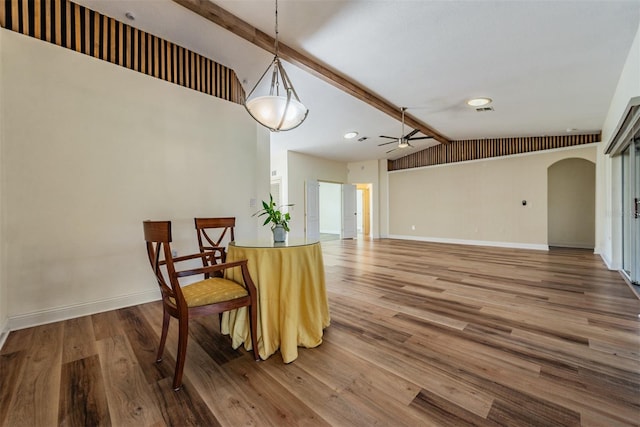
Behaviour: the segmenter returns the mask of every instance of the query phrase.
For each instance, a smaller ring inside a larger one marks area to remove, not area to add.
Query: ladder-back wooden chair
[[[173,384],[173,389],[177,391],[182,387],[182,375],[186,356],[189,318],[194,316],[214,314],[242,307],[248,307],[254,360],[259,360],[257,341],[257,291],[248,271],[246,260],[229,263],[221,263],[177,271],[175,265],[180,262],[212,256],[211,252],[207,252],[173,258],[170,245],[171,239],[171,221],[144,221],[143,225],[148,257],[162,294],[163,314],[162,330],[156,362],[161,362],[171,317],[178,319],[178,347]],[[211,277],[182,287],[179,282],[180,278],[197,275],[210,275],[215,272],[221,272],[228,268],[240,268],[245,286],[221,277]]]
[[[203,258],[203,266],[211,265],[226,262],[226,243],[230,242],[235,240],[234,232],[235,222],[235,217],[221,217],[219,218],[194,218],[195,229],[196,229],[199,248],[201,254],[206,252],[213,253],[206,258]],[[220,275],[220,273],[214,273],[214,275]]]

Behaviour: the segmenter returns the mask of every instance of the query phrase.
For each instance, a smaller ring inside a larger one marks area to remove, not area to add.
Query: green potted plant
[[[263,208],[254,214],[253,216],[266,216],[263,226],[272,223],[271,229],[274,237],[274,242],[284,242],[286,239],[286,233],[290,231],[288,223],[291,219],[289,212],[284,213],[279,209],[285,206],[293,206],[293,204],[281,205],[278,208],[273,200],[273,196],[270,194],[269,202],[262,201]]]

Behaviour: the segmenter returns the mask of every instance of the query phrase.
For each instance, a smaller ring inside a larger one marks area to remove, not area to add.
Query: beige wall
[[[1,87],[3,91],[2,190],[3,277],[6,281],[12,328],[133,304],[160,297],[145,255],[141,222],[146,219],[173,219],[175,246],[180,254],[196,251],[193,216],[237,216],[237,237],[255,237],[259,228],[249,201],[269,192],[268,134],[257,126],[240,106],[156,79],[3,29]]]
[[[618,124],[630,99],[640,95],[640,24],[637,32],[621,73],[615,92],[610,105],[608,113],[602,128],[602,139],[605,145],[609,143]]]
[[[307,155],[291,151],[288,151],[287,156],[288,203],[294,203],[293,207],[289,208],[292,219],[290,223],[290,237],[304,237],[305,233],[305,183],[310,180],[343,183],[347,183],[348,172],[346,163],[338,162]]]
[[[593,249],[595,241],[595,163],[583,159],[569,158],[555,163],[548,168],[548,246],[587,248]]]
[[[575,157],[595,161],[596,145],[554,150],[537,153],[394,172],[389,173],[389,231],[391,237],[407,238],[475,244],[484,244],[543,249],[547,247],[547,167],[561,159]],[[523,200],[527,201],[526,207],[521,204]]]
[[[272,186],[277,184],[280,191],[280,195],[273,194],[274,199],[278,199],[280,205],[286,205],[288,198],[287,175],[287,154],[286,150],[274,150],[272,146],[270,156],[270,177]],[[268,198],[268,194],[260,196],[265,200]],[[269,231],[270,231],[268,227],[264,227]]]

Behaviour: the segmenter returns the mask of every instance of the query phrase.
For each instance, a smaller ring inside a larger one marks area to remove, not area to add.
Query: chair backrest
[[[175,272],[170,244],[172,240],[171,231],[171,221],[143,221],[144,235],[149,261],[161,291],[163,299],[172,298],[176,300],[182,300],[182,295],[180,287],[177,283],[177,279],[174,280]],[[163,272],[166,272],[166,276]]]
[[[224,217],[220,218],[194,218],[195,227],[196,229],[199,248],[200,252],[212,251],[221,248],[221,254],[224,254],[224,249],[227,243],[235,240],[234,232],[235,222],[235,217]],[[222,260],[224,263],[224,255],[222,255]],[[220,257],[215,257],[219,259]]]

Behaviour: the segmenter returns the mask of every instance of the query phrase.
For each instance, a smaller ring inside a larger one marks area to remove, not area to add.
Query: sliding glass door
[[[631,200],[633,206],[630,214],[633,223],[631,233],[635,242],[634,246],[633,257],[631,261],[631,279],[633,283],[638,284],[640,283],[640,133],[635,136],[633,145],[634,151],[633,160],[630,161],[633,163],[633,188],[632,192],[633,200]]]

